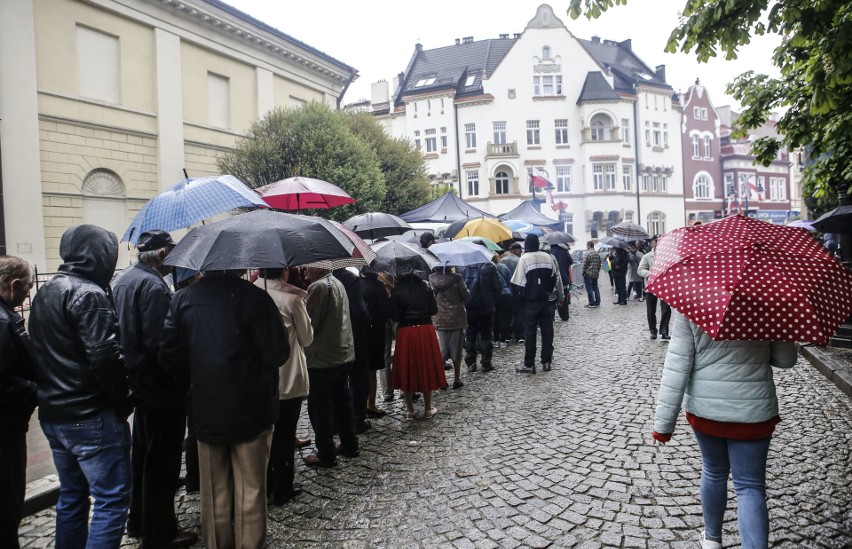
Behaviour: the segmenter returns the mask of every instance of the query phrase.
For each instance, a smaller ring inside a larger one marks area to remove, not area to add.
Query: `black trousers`
[[[178,529],[174,506],[174,499],[180,471],[182,448],[186,426],[186,416],[183,409],[163,411],[145,410],[136,406],[134,411],[131,456],[133,486],[128,528],[142,533],[142,547],[160,547],[170,542],[177,535]]]
[[[293,489],[295,452],[295,441],[297,426],[301,410],[302,398],[294,398],[279,401],[279,418],[275,425],[272,441],[269,461],[267,471],[267,493],[277,499],[286,498]]]
[[[314,432],[318,458],[324,461],[333,461],[335,457],[334,435],[336,426],[344,451],[358,451],[358,441],[355,429],[352,396],[348,381],[351,363],[328,368],[308,368],[310,391],[308,398],[308,413]]]
[[[0,547],[16,549],[19,547],[18,538],[18,529],[21,521],[26,485],[26,465],[27,461],[26,430],[18,428],[11,429],[0,427]]]
[[[484,313],[476,314],[468,312],[467,320],[468,325],[465,331],[465,365],[471,366],[476,364],[477,352],[477,337],[479,337],[482,352],[481,363],[482,366],[491,366],[493,349],[492,330],[494,313]]]
[[[671,314],[671,307],[661,299],[647,291],[646,294],[646,308],[648,324],[650,332],[655,335],[657,334],[656,311],[658,300],[660,304],[661,316],[659,327],[659,334],[669,336],[669,326]]]
[[[556,302],[542,301],[524,302],[522,313],[525,331],[524,336],[525,353],[524,358],[524,366],[528,368],[533,367],[535,363],[537,331],[540,327],[542,341],[541,358],[542,363],[552,362],[554,333],[554,318]]]
[[[627,301],[626,274],[619,275],[615,274],[617,275],[613,275],[614,279],[617,296],[617,301],[620,303],[626,303]]]
[[[198,451],[197,439],[195,434],[194,423],[191,413],[187,414],[187,429],[184,454],[185,458],[186,478],[186,483],[185,487],[188,492],[198,492],[200,489],[199,470]]]
[[[499,295],[497,303],[497,309],[495,315],[495,319],[494,340],[502,342],[512,339],[513,300],[511,295]]]

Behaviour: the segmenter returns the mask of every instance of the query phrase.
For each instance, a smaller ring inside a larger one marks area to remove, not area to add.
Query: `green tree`
[[[271,111],[251,126],[243,138],[238,139],[234,150],[220,156],[217,163],[221,172],[235,175],[250,186],[256,188],[287,177],[302,176],[325,180],[341,187],[357,201],[354,205],[310,212],[342,221],[355,214],[379,209],[385,197],[385,180],[378,157],[370,145],[349,129],[344,114],[319,103],[313,102],[296,108],[281,108]]]
[[[377,155],[386,183],[386,194],[379,211],[396,215],[415,209],[429,200],[429,184],[426,174],[426,164],[423,156],[409,140],[390,137],[370,113],[363,112],[345,113],[345,120],[350,130],[370,145]]]
[[[780,70],[780,78],[775,78],[749,71],[737,77],[726,90],[744,106],[738,120],[740,134],[764,124],[772,111],[784,111],[776,126],[782,138],[763,137],[753,142],[752,149],[759,162],[769,164],[783,146],[791,150],[807,146],[813,161],[803,175],[803,195],[814,197],[814,202],[820,209],[830,206],[836,198],[837,189],[847,189],[852,181],[852,134],[849,130],[852,116],[852,3],[845,0],[686,0],[678,26],[671,33],[665,51],[690,53],[693,49],[698,61],[705,61],[721,52],[729,59],[736,58],[738,48],[749,43],[751,36],[772,33],[781,36],[781,44],[774,52],[772,63]],[[592,19],[615,4],[626,4],[626,0],[570,0],[569,15],[575,19],[583,14]]]

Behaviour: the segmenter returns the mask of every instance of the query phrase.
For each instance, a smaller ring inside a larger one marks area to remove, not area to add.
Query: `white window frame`
[[[706,161],[712,159],[711,148],[711,140],[710,136],[705,135],[703,138],[704,153],[703,157]]]
[[[599,119],[595,119],[591,121],[590,128],[590,137],[591,141],[605,141],[605,133],[606,127],[603,122]]]
[[[468,196],[479,196],[479,170],[468,170],[465,172],[467,184]]]
[[[598,191],[604,190],[604,163],[592,163],[593,183],[593,190]]]
[[[538,96],[542,97],[547,96],[561,96],[563,92],[562,84],[563,86],[562,75],[535,75],[533,78],[534,96]]]
[[[652,126],[653,128],[652,133],[653,139],[652,144],[657,147],[662,146],[661,132],[660,127],[660,122],[654,122]]]
[[[622,180],[624,191],[628,192],[632,191],[632,165],[625,163],[622,170]]]
[[[504,121],[496,121],[492,123],[493,129],[493,140],[494,144],[506,144],[507,140],[507,123]]]
[[[425,137],[426,153],[437,153],[437,147],[436,130],[433,128],[425,130]]]
[[[630,119],[622,118],[621,121],[621,126],[622,142],[626,144],[630,144]]]
[[[786,201],[786,179],[782,177],[769,177],[769,199],[775,201]]]
[[[709,176],[705,173],[699,173],[695,178],[693,185],[693,198],[700,200],[708,200],[713,198],[712,187],[712,182]]]
[[[540,120],[526,120],[526,127],[527,145],[537,146],[541,144],[540,135]]]
[[[664,212],[658,211],[652,211],[647,214],[646,221],[646,228],[650,234],[666,234],[666,216]]]
[[[475,123],[465,123],[465,131],[466,149],[476,149],[476,132]]]
[[[569,135],[568,132],[568,119],[554,119],[555,139],[556,145],[568,145],[569,141],[568,140]]]
[[[502,170],[495,174],[495,195],[504,195],[509,194],[510,190],[510,185],[511,179],[508,173]]]
[[[560,165],[556,167],[556,192],[561,192],[566,193],[571,192],[572,166],[568,165]]]
[[[605,175],[606,191],[616,191],[616,174],[617,172],[615,163],[605,163]]]
[[[695,159],[700,159],[700,147],[699,138],[697,134],[692,134],[692,147],[693,151],[692,158]]]

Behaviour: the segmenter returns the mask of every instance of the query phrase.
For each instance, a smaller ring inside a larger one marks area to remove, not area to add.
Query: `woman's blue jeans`
[[[127,420],[118,418],[110,409],[90,418],[71,423],[40,423],[51,448],[60,483],[60,494],[56,509],[56,549],[106,548],[119,548],[128,514],[131,492],[130,447],[130,432]],[[88,522],[90,494],[94,500],[94,509],[90,528]]]
[[[768,544],[768,515],[765,492],[765,478],[767,458],[771,437],[757,440],[734,440],[707,435],[694,431],[702,456],[702,471],[700,492],[706,535],[709,539],[721,540],[723,519],[727,503],[727,478],[731,474],[736,495],[738,508],[738,522],[741,542],[744,549],[766,548]]]

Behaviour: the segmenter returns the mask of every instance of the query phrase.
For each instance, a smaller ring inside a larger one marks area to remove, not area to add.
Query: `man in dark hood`
[[[34,358],[39,376],[37,394],[41,426],[49,442],[60,481],[60,492],[56,518],[56,545],[67,547],[119,547],[130,502],[130,432],[127,418],[131,411],[126,368],[119,344],[117,319],[108,285],[115,269],[118,255],[118,241],[116,235],[94,225],[79,225],[66,230],[60,241],[60,257],[64,260],[57,275],[40,289],[33,301],[29,323]],[[91,495],[95,502],[91,528],[87,528]]]

